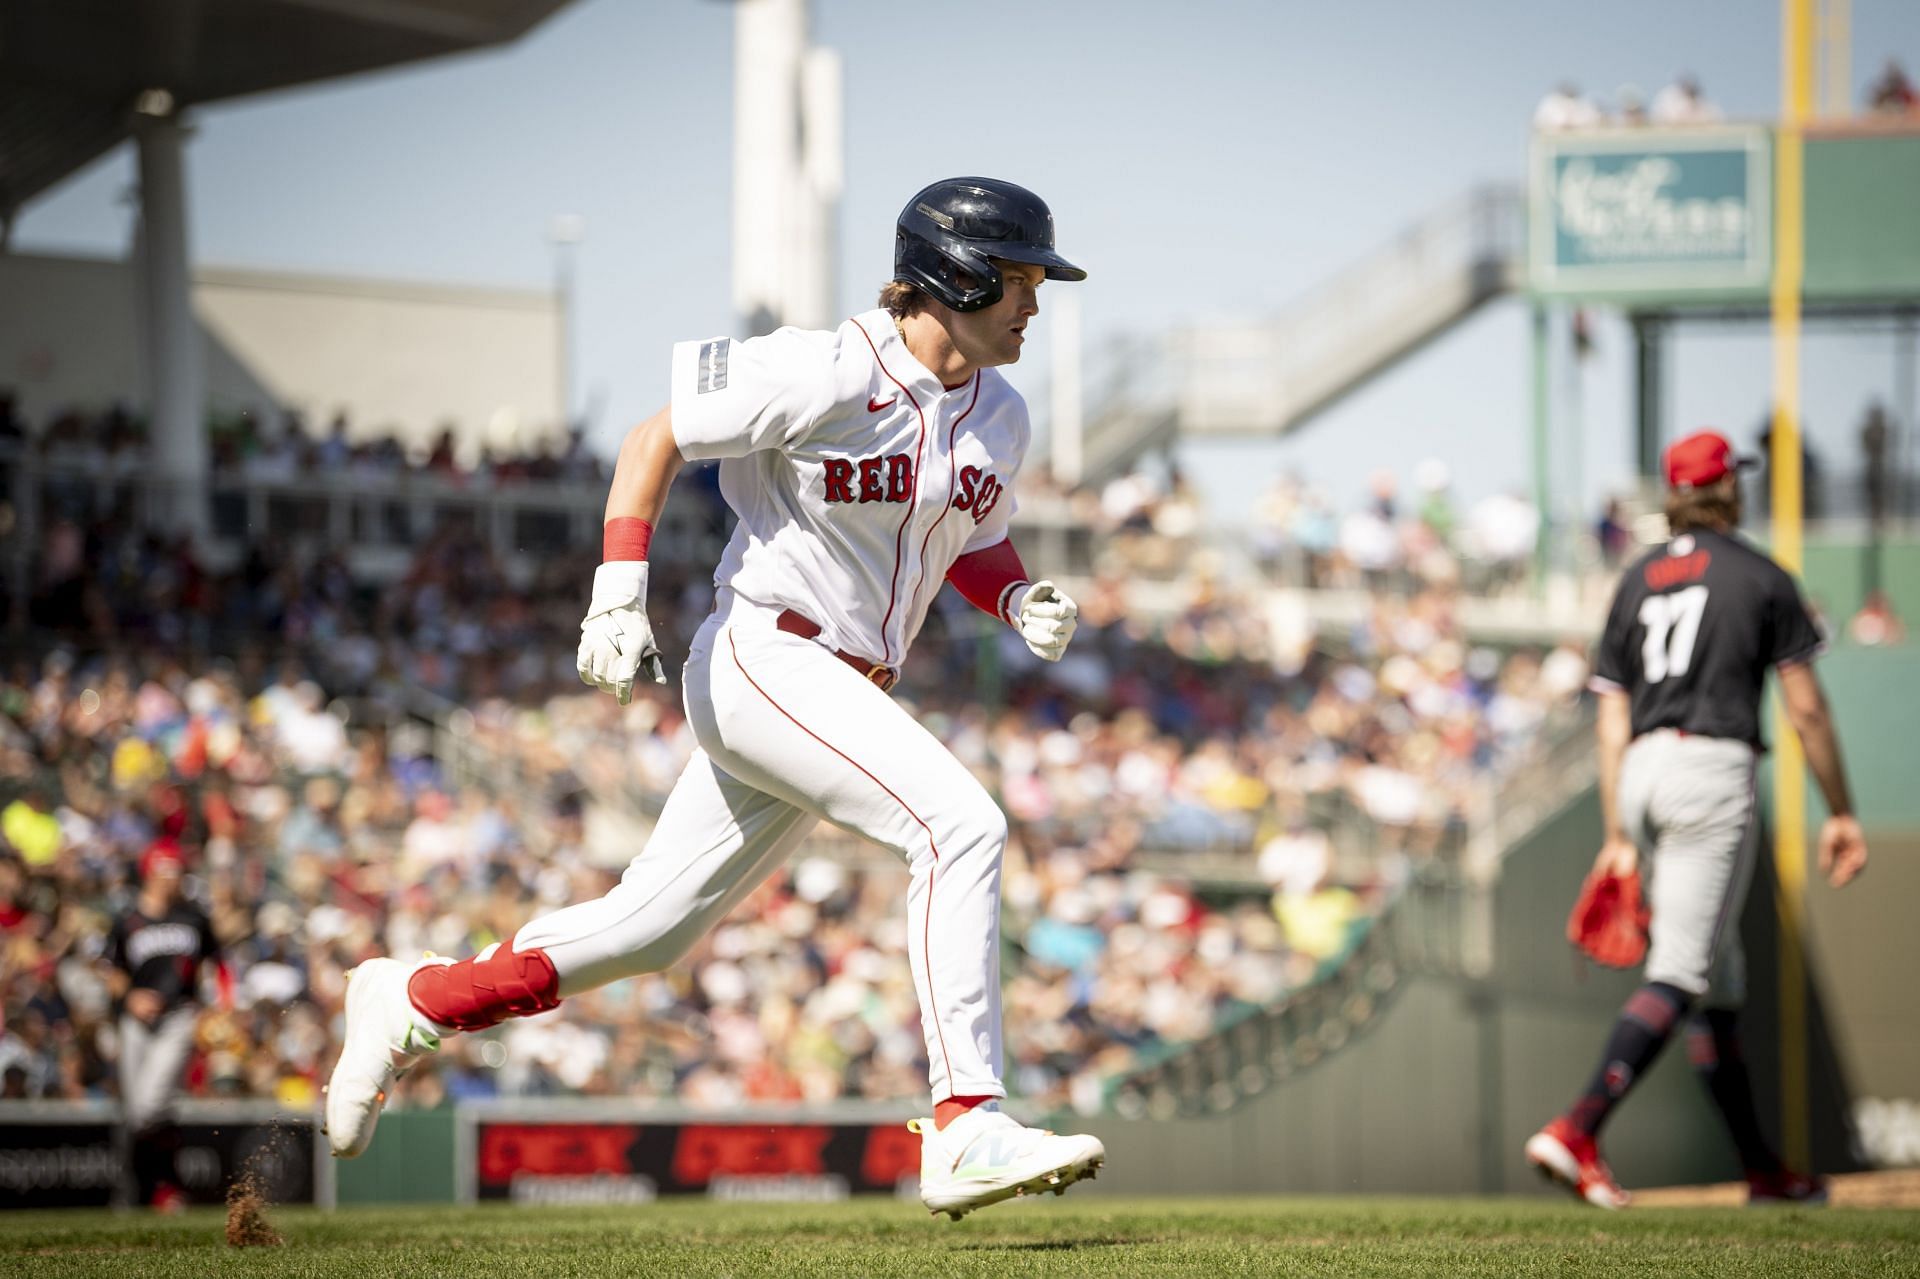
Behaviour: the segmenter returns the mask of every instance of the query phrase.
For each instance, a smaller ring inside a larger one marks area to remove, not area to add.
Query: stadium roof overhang
[[[562,7],[568,0],[140,0],[0,0],[0,222],[31,198],[129,136],[137,107],[149,90],[163,90],[173,110],[501,44],[517,38]]]

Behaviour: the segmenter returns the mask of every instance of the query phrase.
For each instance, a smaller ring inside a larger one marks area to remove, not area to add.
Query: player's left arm
[[[1047,661],[1060,661],[1077,628],[1077,604],[1049,580],[1032,581],[1010,537],[1011,517],[1018,508],[1013,488],[1029,435],[1022,429],[1006,495],[984,517],[945,576],[963,596],[976,607],[1017,629],[1033,653]]]
[[[1802,743],[1808,766],[1813,773],[1831,812],[1819,835],[1819,867],[1835,887],[1842,887],[1864,870],[1869,855],[1863,831],[1855,814],[1837,736],[1825,694],[1809,660],[1779,665],[1777,672],[1785,714]]]
[[[1819,866],[1836,888],[1845,885],[1866,867],[1867,847],[1853,804],[1828,703],[1811,663],[1825,650],[1825,637],[1801,597],[1793,577],[1777,568],[1770,576],[1762,619],[1763,657],[1777,672],[1784,713],[1803,745],[1808,765],[1820,786],[1830,813],[1819,836]]]

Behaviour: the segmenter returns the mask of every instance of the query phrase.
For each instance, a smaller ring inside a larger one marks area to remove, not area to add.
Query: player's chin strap
[[[484,1030],[511,1017],[535,1015],[559,1005],[557,970],[543,950],[514,951],[512,940],[489,947],[474,958],[449,965],[428,965],[415,972],[409,980],[408,995],[415,1008],[436,1023],[462,1031]]]

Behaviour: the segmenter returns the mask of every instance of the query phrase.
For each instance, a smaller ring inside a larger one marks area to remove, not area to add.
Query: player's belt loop
[[[899,678],[897,670],[836,648],[832,653],[884,692],[890,692]],[[776,619],[776,629],[807,639],[817,638],[823,630],[819,625],[792,609],[786,609]]]

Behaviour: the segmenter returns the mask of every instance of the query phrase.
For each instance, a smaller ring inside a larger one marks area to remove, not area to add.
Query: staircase
[[[1270,321],[1253,324],[1192,326],[1161,340],[1124,342],[1106,351],[1087,381],[1096,389],[1086,428],[1084,477],[1095,484],[1125,471],[1143,452],[1165,447],[1178,435],[1281,435],[1289,432],[1520,283],[1524,248],[1524,197],[1518,187],[1478,186],[1441,207],[1365,257],[1314,287]]]

